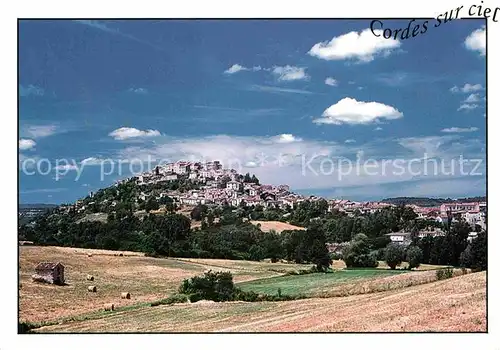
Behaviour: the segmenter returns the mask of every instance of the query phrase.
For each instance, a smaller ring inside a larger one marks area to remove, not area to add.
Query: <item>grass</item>
[[[378,293],[326,299],[314,298],[294,301],[249,303],[241,302],[178,304],[136,308],[126,312],[120,311],[101,315],[101,317],[62,323],[35,329],[35,332],[278,332],[406,332],[486,332],[486,272],[480,272],[454,278],[406,288],[402,290],[394,290]],[[402,274],[397,277],[403,277],[408,274]]]
[[[404,273],[405,271],[398,270],[364,269],[346,269],[337,271],[330,273],[316,273],[304,275],[281,276],[240,283],[236,285],[245,291],[253,291],[260,294],[277,294],[277,290],[281,288],[281,293],[287,295],[312,294],[330,287],[344,283],[389,276],[391,275]]]
[[[35,323],[45,322],[100,311],[106,303],[114,303],[117,308],[163,299],[175,293],[183,280],[202,273],[207,269],[231,271],[236,282],[278,276],[287,271],[308,268],[309,266],[296,264],[236,261],[212,259],[163,259],[146,257],[141,253],[58,247],[20,246],[20,288],[20,320]],[[41,261],[61,262],[65,267],[65,278],[68,286],[57,286],[38,283],[31,281],[35,266]],[[131,292],[131,299],[120,299],[121,292]],[[89,293],[86,288],[90,285],[96,285],[97,293]],[[87,273],[93,275],[95,279],[92,283],[86,280]],[[92,257],[88,257],[88,253],[92,253]],[[120,252],[124,256],[117,256]]]

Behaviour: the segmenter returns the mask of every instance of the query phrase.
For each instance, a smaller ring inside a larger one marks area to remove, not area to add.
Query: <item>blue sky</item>
[[[370,30],[370,20],[176,21],[20,21],[19,57],[20,203],[48,202],[53,203],[71,202],[130,174],[130,163],[137,160],[220,159],[225,165],[233,164],[239,171],[255,173],[265,183],[286,183],[300,193],[365,200],[396,196],[460,197],[485,194],[486,107],[485,40],[484,20],[460,20],[429,28],[426,33],[406,40],[377,38]],[[464,171],[424,173],[422,164],[415,161],[412,173],[398,174],[390,164],[383,172],[380,162],[401,159],[402,165],[425,157],[437,160],[444,170],[461,157],[469,160]],[[375,173],[345,171],[346,160],[372,159],[376,166]],[[110,172],[110,161],[123,160],[120,174],[116,165],[112,174],[101,177],[102,160],[107,160],[105,171]],[[385,21],[384,28],[406,28],[408,21]]]

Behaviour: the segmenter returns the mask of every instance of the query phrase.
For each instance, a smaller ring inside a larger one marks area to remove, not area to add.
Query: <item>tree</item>
[[[158,210],[159,208],[159,204],[154,197],[150,197],[145,204],[145,209],[148,214],[151,210]]]
[[[251,180],[250,182],[255,184],[257,185],[261,184],[259,182],[259,179],[254,175],[252,175]]]
[[[200,204],[196,206],[195,206],[191,212],[190,215],[192,220],[201,221],[205,216],[208,210],[208,208],[204,205]]]
[[[302,242],[303,246],[308,247],[306,258],[309,261],[315,264],[318,271],[326,271],[332,262],[328,250],[326,246],[326,238],[324,232],[319,225],[314,225],[305,231],[305,242]]]
[[[419,267],[423,257],[423,253],[421,249],[420,248],[416,246],[411,246],[407,251],[406,255],[409,266],[410,269]]]
[[[386,247],[385,252],[385,260],[388,266],[393,270],[397,267],[396,266],[400,265],[401,263],[404,259],[405,254],[404,253],[404,248],[397,244],[390,244]]]
[[[487,232],[484,231],[479,233],[477,237],[472,241],[460,256],[460,260],[461,266],[471,268],[475,270],[487,270]]]
[[[343,256],[344,261],[347,267],[374,267],[378,266],[378,262],[373,254],[371,254],[370,249],[368,242],[368,237],[364,234],[357,234],[351,241],[348,246],[344,249]]]

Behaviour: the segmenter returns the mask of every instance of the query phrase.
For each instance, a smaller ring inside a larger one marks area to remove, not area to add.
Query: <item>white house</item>
[[[387,234],[386,234],[390,239],[392,243],[403,245],[409,245],[411,242],[410,235],[412,234],[409,232],[395,232]]]
[[[236,181],[230,181],[226,183],[226,188],[231,190],[238,191],[240,188],[240,183]]]

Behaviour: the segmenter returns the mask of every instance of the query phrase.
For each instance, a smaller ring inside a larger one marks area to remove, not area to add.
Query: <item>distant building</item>
[[[409,232],[395,232],[387,234],[386,234],[390,239],[392,243],[398,244],[401,245],[409,245],[411,242],[411,233]]]
[[[228,183],[227,181],[226,188],[228,189],[236,191],[239,191],[240,189],[241,184],[239,182],[235,181],[229,181]]]
[[[440,206],[441,217],[446,215],[448,211],[451,211],[453,214],[471,212],[479,212],[480,210],[480,205],[477,201],[472,203],[445,203]]]

